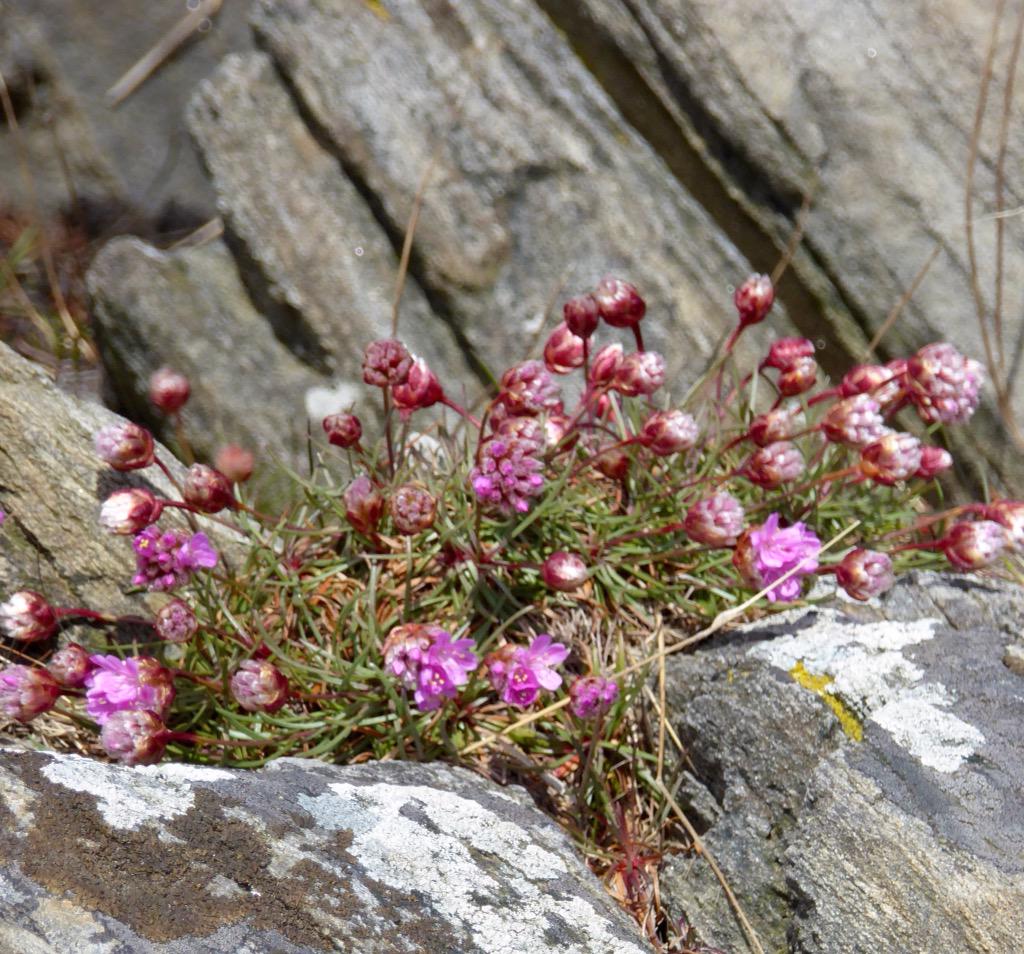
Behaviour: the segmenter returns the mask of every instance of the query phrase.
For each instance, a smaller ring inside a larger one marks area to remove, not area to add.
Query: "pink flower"
[[[745,516],[743,508],[739,501],[727,492],[721,491],[698,502],[688,509],[684,522],[684,530],[696,542],[709,546],[718,547],[732,545],[743,531]]]
[[[952,344],[941,342],[926,345],[907,361],[906,377],[910,397],[922,419],[929,423],[963,423],[971,417],[978,406],[984,370],[977,361],[964,357]]]
[[[289,693],[288,680],[277,667],[265,660],[248,659],[243,661],[232,677],[230,684],[232,694],[242,709],[249,712],[274,712],[281,708],[287,700]]]
[[[131,582],[136,585],[144,585],[153,590],[169,590],[186,583],[192,574],[199,569],[208,569],[216,565],[219,558],[205,534],[199,532],[189,537],[179,531],[163,531],[154,524],[135,536],[132,544],[136,554],[137,571]]]
[[[750,587],[758,590],[770,587],[766,594],[770,602],[788,602],[799,598],[803,576],[812,573],[817,569],[821,544],[816,535],[801,522],[784,529],[779,529],[779,515],[773,512],[763,525],[746,530],[737,544],[732,561]],[[795,567],[797,571],[785,581],[772,585]]]
[[[365,350],[362,364],[363,378],[367,384],[381,388],[392,387],[403,384],[407,380],[413,359],[406,348],[400,341],[393,339],[384,339],[371,342]]]
[[[535,415],[560,408],[559,387],[541,361],[529,360],[508,369],[502,377],[500,398],[509,412],[514,415]]]
[[[160,761],[163,756],[169,734],[163,722],[151,712],[146,710],[124,710],[112,713],[103,725],[100,737],[101,746],[108,755],[129,766],[153,764]]]
[[[515,438],[504,440],[495,438],[486,442],[481,451],[478,466],[471,471],[470,480],[473,491],[480,500],[503,514],[526,513],[530,508],[530,499],[542,493],[544,478],[539,472],[543,466],[535,455],[537,449],[535,443]]]
[[[539,634],[528,647],[505,647],[490,656],[488,660],[489,675],[492,685],[505,703],[524,709],[535,701],[541,689],[553,691],[562,684],[562,676],[553,670],[564,661],[570,651],[565,645],[553,642],[549,634]]]
[[[415,411],[433,406],[444,398],[443,390],[437,378],[423,359],[415,357],[411,365],[406,380],[392,388],[392,398],[404,421]]]
[[[175,695],[172,676],[157,660],[150,657],[129,657],[124,659],[111,655],[94,655],[89,658],[93,668],[85,678],[86,696],[86,710],[90,717],[102,725],[114,712],[138,709],[150,711],[162,719],[166,716]]]
[[[618,697],[619,688],[616,682],[599,676],[578,677],[569,687],[569,694],[571,701],[569,707],[573,715],[582,720],[587,720],[607,713]]]
[[[473,639],[453,640],[451,634],[437,626],[418,624],[403,624],[392,629],[384,645],[384,667],[400,680],[407,689],[414,690],[414,700],[421,711],[431,711],[437,709],[445,699],[454,698],[458,688],[466,684],[479,664]]]
[[[51,709],[61,692],[60,686],[51,674],[44,669],[19,665],[12,665],[0,670],[0,714],[19,722],[27,723],[38,715]]]
[[[862,448],[885,435],[888,429],[880,412],[881,407],[878,401],[867,393],[858,393],[837,402],[828,410],[822,421],[821,428],[828,440],[853,447]]]

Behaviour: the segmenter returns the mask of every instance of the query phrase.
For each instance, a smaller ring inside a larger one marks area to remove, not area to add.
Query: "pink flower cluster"
[[[570,654],[568,648],[563,644],[554,642],[549,634],[539,634],[528,647],[508,645],[487,657],[488,674],[492,685],[504,703],[520,708],[526,708],[534,703],[542,689],[554,691],[562,684],[562,676],[553,670]]]
[[[136,573],[132,578],[133,585],[144,585],[153,590],[169,590],[186,583],[196,570],[213,568],[217,563],[219,557],[204,533],[196,533],[190,536],[179,531],[163,530],[155,526],[151,526],[134,536],[133,545],[136,555]]]
[[[102,725],[116,712],[132,710],[145,710],[162,719],[166,717],[175,694],[171,673],[152,657],[129,657],[124,659],[111,655],[92,655],[89,660],[92,667],[85,678],[86,698],[86,710],[90,717]]]
[[[760,590],[768,587],[767,596],[770,602],[791,602],[800,596],[803,576],[812,573],[817,569],[821,543],[817,536],[801,521],[788,528],[779,528],[780,517],[774,512],[763,524],[746,531],[738,541],[733,557],[733,563],[750,587]],[[776,584],[780,579],[795,568],[794,574]]]
[[[474,492],[479,499],[503,514],[524,513],[530,509],[530,499],[541,493],[544,481],[540,471],[542,467],[541,461],[536,457],[537,445],[531,441],[516,437],[504,438],[495,438],[488,441],[481,448],[479,465],[473,469],[470,479]]]
[[[454,698],[458,688],[465,685],[479,664],[472,639],[453,640],[452,635],[439,627],[421,624],[405,624],[394,627],[386,639],[383,649],[385,668],[400,680],[407,689],[413,690],[415,703],[422,712],[436,710],[444,700]]]

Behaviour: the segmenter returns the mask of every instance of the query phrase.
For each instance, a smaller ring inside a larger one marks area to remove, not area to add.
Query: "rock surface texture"
[[[695,773],[719,805],[718,817],[703,811],[706,844],[722,867],[767,951],[806,954],[949,951],[1008,954],[1019,949],[1024,930],[1024,810],[1021,764],[1024,682],[1003,660],[1008,646],[1020,646],[1024,598],[1021,589],[926,574],[898,585],[880,605],[799,611],[735,635],[729,647],[678,660],[669,665],[669,710]],[[676,913],[684,913],[706,940],[732,952],[748,949],[718,884],[702,861],[676,858],[662,872],[661,888]]]
[[[358,952],[362,954],[514,954],[552,951],[561,954],[643,954],[632,923],[615,907],[563,834],[516,789],[502,789],[466,771],[441,765],[386,763],[339,768],[285,758],[256,773],[172,764],[130,770],[69,756],[0,750],[0,945],[3,952],[188,952]]]

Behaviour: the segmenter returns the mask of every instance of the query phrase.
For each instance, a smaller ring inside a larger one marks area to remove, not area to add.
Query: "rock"
[[[275,457],[294,468],[304,468],[306,455],[306,392],[327,385],[327,379],[301,362],[275,338],[271,328],[251,303],[229,252],[221,242],[164,253],[136,239],[122,237],[107,244],[93,263],[88,278],[102,356],[118,400],[133,419],[167,429],[167,420],[148,403],[148,377],[158,368],[166,364],[188,375],[193,390],[182,416],[190,440],[201,457],[211,462],[218,447],[233,441],[256,451],[264,472],[273,472]]]
[[[0,949],[55,953],[113,948],[140,953],[241,951],[469,954],[558,951],[562,954],[642,954],[636,930],[575,853],[567,837],[517,789],[503,789],[460,768],[392,762],[340,767],[284,758],[255,773],[173,764],[130,770],[75,757],[5,750],[0,758]]]
[[[782,296],[796,325],[829,346],[820,358],[833,373],[864,354],[863,349],[936,249],[938,257],[880,348],[882,358],[904,355],[932,340],[946,339],[981,360],[986,354],[976,320],[964,223],[964,193],[974,115],[994,8],[984,0],[921,6],[890,0],[793,0],[753,10],[745,0],[699,0],[682,5],[671,0],[538,0],[570,37],[632,123],[654,144],[682,179],[704,181],[705,205],[728,235],[757,262],[757,246],[782,248],[793,229],[805,192],[814,194],[803,241]],[[1013,24],[1004,21],[976,176],[975,228],[982,295],[991,316],[994,295],[995,221],[983,217],[993,211],[1003,77],[1008,73]],[[956,432],[962,467],[978,476],[981,461],[1010,487],[1024,487],[1020,449],[1004,438],[991,402],[975,427]],[[1024,277],[1024,244],[1019,231],[1006,229],[1005,289],[1019,288]],[[1024,137],[1011,122],[1005,167],[1019,166],[1024,153]],[[1023,199],[1019,184],[1006,182],[1005,208],[1016,208]],[[1024,414],[1024,380],[1016,374],[1011,385],[1018,414]],[[1006,348],[1012,352],[1015,333],[1008,306]]]
[[[1001,664],[1008,635],[1017,636],[1024,608],[1021,588],[922,573],[900,583],[880,604],[796,611],[742,630],[723,647],[669,663],[668,708],[697,774],[721,807],[722,815],[703,836],[768,952],[1009,951],[1017,949],[1024,926],[1024,810],[1020,797],[1024,698],[1020,677]],[[718,883],[702,860],[677,857],[664,866],[660,884],[670,909],[692,921],[705,941],[732,951],[747,948]]]

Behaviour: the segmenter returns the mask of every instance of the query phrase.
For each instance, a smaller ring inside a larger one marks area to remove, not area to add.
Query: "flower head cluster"
[[[483,502],[503,514],[524,513],[530,509],[530,499],[542,492],[544,481],[541,471],[543,465],[536,455],[537,445],[531,441],[513,437],[508,439],[494,438],[486,442],[481,449],[479,463],[471,472],[470,479],[474,493]]]
[[[213,568],[217,564],[218,556],[204,533],[197,533],[190,536],[179,531],[162,530],[155,526],[151,526],[134,536],[133,545],[136,555],[136,573],[131,581],[136,585],[144,585],[153,590],[169,590],[186,583],[196,570]]]
[[[33,591],[25,590],[12,594],[4,603],[0,604],[0,633],[9,638],[23,642],[34,642],[44,640],[56,632],[58,624],[58,615],[42,595]]]
[[[767,595],[770,602],[789,602],[799,598],[803,576],[814,572],[817,568],[821,543],[817,536],[801,521],[788,528],[779,528],[780,517],[774,512],[762,525],[746,531],[737,543],[732,562],[750,586],[756,589],[768,588]],[[792,576],[781,580],[787,573],[795,570]]]
[[[421,711],[436,710],[444,700],[454,698],[458,688],[466,684],[479,663],[472,638],[455,640],[450,633],[436,626],[420,624],[405,624],[394,627],[386,640],[383,649],[385,668],[414,693],[414,701]]]
[[[554,642],[549,634],[541,634],[533,639],[529,647],[517,647],[507,646],[490,655],[487,660],[488,674],[493,687],[499,694],[503,702],[518,708],[524,708],[533,704],[542,689],[554,691],[562,684],[562,677],[554,669],[568,657],[569,650],[564,644]]]
[[[61,687],[55,679],[47,670],[23,665],[12,665],[0,671],[0,715],[24,723],[51,709],[61,692]]]
[[[619,688],[616,682],[599,676],[578,677],[569,687],[570,709],[573,715],[580,719],[587,720],[605,714],[617,700],[619,693]]]
[[[939,342],[924,346],[908,360],[905,375],[910,397],[922,419],[929,423],[963,423],[970,419],[979,403],[983,372],[979,362],[965,357],[949,343]]]
[[[249,712],[275,712],[286,703],[289,693],[289,684],[283,673],[267,660],[248,659],[242,662],[231,678],[230,686],[232,695],[242,708]]]
[[[101,746],[108,755],[129,766],[153,764],[160,761],[163,756],[169,734],[162,720],[152,712],[144,709],[117,710],[103,723],[100,738]]]
[[[502,377],[500,399],[507,411],[514,415],[537,415],[548,411],[557,410],[561,405],[560,395],[558,386],[543,363],[535,360],[528,360],[508,369]]]
[[[161,719],[165,718],[175,695],[172,674],[152,657],[128,657],[124,659],[111,655],[94,655],[89,658],[92,666],[84,681],[86,689],[86,712],[97,722],[103,725],[113,713],[128,710],[145,710],[153,713]]]

